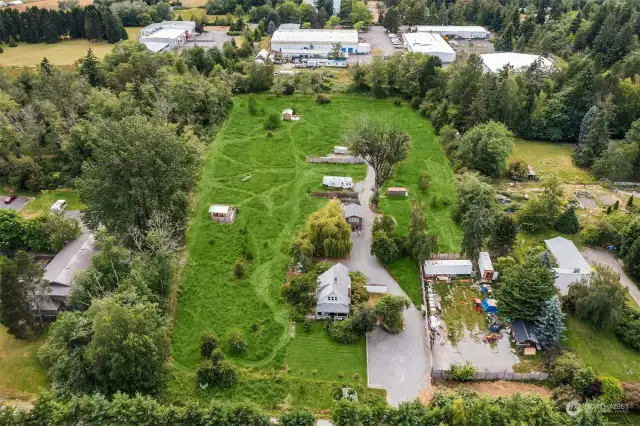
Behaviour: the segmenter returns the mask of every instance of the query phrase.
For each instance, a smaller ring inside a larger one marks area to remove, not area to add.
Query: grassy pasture
[[[510,161],[521,158],[534,168],[538,176],[543,176],[545,172],[554,172],[566,183],[584,183],[594,181],[594,177],[586,170],[580,168],[575,165],[572,160],[572,156],[575,149],[575,145],[561,142],[554,142],[534,141],[521,139],[517,139],[513,150],[509,159]]]
[[[45,337],[43,336],[36,340],[19,340],[8,334],[7,330],[4,326],[0,326],[0,398],[18,398],[22,399],[29,398],[35,394],[46,385],[46,376],[45,372],[37,358],[37,350],[44,343]]]
[[[13,48],[3,45],[4,53],[0,54],[0,66],[15,67],[20,67],[24,66],[29,67],[38,65],[45,56],[53,65],[64,66],[73,65],[78,59],[86,55],[88,49],[92,49],[92,51],[98,58],[102,58],[113,49],[114,45],[104,42],[90,42],[87,40],[67,40],[52,44],[41,43],[35,44],[19,43],[17,47]],[[126,28],[130,40],[137,40],[140,32],[140,28]]]

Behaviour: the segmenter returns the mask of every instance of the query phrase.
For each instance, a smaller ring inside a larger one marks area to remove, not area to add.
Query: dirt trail
[[[546,397],[550,397],[552,392],[549,388],[533,384],[513,381],[505,381],[500,380],[496,381],[475,382],[467,383],[444,383],[440,385],[440,387],[454,389],[461,388],[468,389],[483,395],[498,396],[509,396],[518,393],[523,394],[527,393],[532,394],[537,394]]]

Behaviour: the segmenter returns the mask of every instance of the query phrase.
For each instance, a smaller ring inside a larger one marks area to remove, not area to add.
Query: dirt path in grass
[[[524,394],[536,394],[545,397],[550,397],[552,392],[549,388],[529,383],[525,383],[512,381],[505,381],[500,380],[496,381],[492,381],[465,383],[443,383],[438,387],[453,389],[462,388],[476,392],[483,395],[498,396],[510,396],[517,393]]]

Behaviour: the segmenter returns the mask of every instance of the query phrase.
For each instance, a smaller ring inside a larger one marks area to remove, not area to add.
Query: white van
[[[50,207],[50,212],[54,214],[59,214],[63,212],[66,208],[68,203],[64,200],[58,200]]]

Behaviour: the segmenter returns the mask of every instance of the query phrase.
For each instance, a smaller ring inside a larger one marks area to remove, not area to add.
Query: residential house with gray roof
[[[323,319],[330,318],[338,320],[345,319],[349,315],[351,298],[351,279],[349,275],[349,269],[341,263],[337,263],[318,277],[317,282],[316,299],[317,297],[316,316],[317,319]]]

